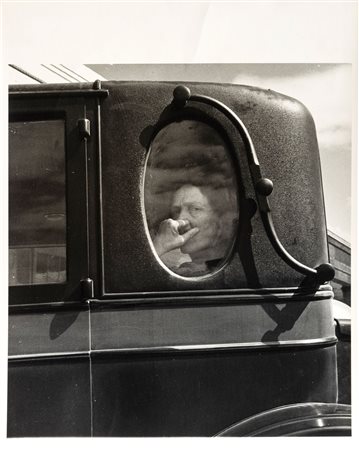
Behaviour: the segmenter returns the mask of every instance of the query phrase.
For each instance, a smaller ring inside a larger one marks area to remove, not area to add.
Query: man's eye
[[[189,209],[191,213],[194,213],[199,212],[203,209],[202,208],[194,206],[191,206]]]

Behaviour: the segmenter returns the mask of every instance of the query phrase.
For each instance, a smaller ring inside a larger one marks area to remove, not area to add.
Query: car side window
[[[10,209],[9,232],[10,247],[9,254],[9,286],[61,283],[66,282],[66,215],[65,186],[65,124],[63,120],[40,120],[38,121],[29,121],[9,122],[9,201]]]
[[[196,277],[210,274],[223,266],[233,247],[238,225],[238,214],[237,181],[227,144],[218,131],[206,123],[192,120],[184,120],[167,125],[159,131],[152,142],[147,162],[144,187],[144,200],[148,230],[155,252],[165,266],[176,274],[187,277]]]

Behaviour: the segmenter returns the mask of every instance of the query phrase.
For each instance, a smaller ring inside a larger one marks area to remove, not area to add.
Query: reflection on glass
[[[201,276],[212,272],[221,266],[232,248],[237,228],[238,215],[237,185],[233,166],[225,143],[216,130],[202,122],[186,120],[172,123],[159,132],[152,143],[146,170],[144,193],[147,222],[153,245],[159,257],[173,272],[188,277]]]
[[[10,242],[9,261],[9,286],[40,284],[62,283],[66,281],[66,223],[65,200],[65,129],[63,120],[49,120],[51,121],[12,122],[9,126],[9,238]]]

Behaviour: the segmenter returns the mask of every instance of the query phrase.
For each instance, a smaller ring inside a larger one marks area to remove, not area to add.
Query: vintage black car
[[[350,406],[338,403],[337,351],[338,339],[347,348],[351,323],[334,320],[331,281],[335,273],[328,261],[328,249],[319,155],[314,121],[300,102],[272,91],[236,84],[117,82],[12,86],[9,95],[9,169],[10,191],[8,436],[151,436],[350,435]]]

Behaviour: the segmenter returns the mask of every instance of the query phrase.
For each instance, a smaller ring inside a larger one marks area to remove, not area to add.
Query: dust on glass
[[[210,126],[199,121],[183,120],[164,127],[156,136],[152,143],[146,169],[144,192],[145,207],[148,229],[156,252],[162,261],[171,271],[186,277],[196,277],[212,273],[222,266],[233,246],[238,224],[238,208],[236,175],[227,145],[218,132]]]

